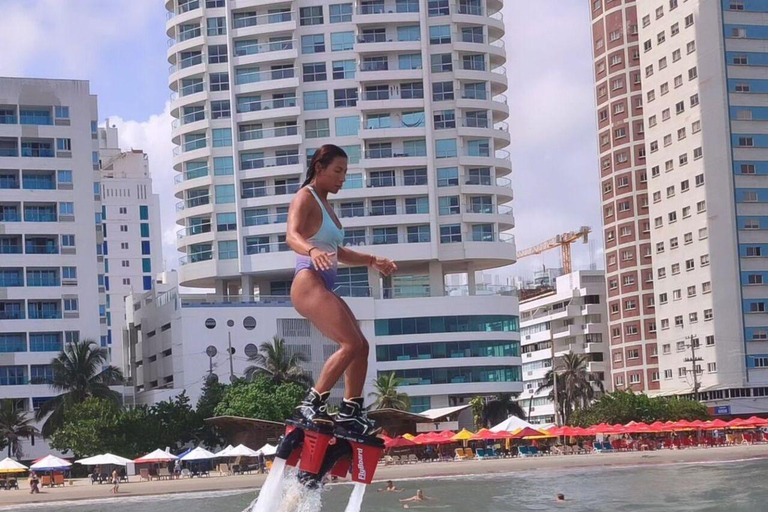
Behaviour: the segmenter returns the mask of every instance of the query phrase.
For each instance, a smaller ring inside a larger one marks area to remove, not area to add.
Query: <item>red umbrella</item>
[[[705,422],[701,420],[695,420],[691,422],[691,424],[692,426],[697,429],[701,429],[706,427],[706,422]]]
[[[686,430],[693,429],[696,427],[691,422],[683,419],[676,422],[673,422],[670,426],[670,428],[676,431],[677,430]]]
[[[752,423],[745,419],[741,418],[736,418],[726,423],[728,427],[733,428],[740,428],[751,427]]]
[[[717,418],[719,419],[711,420],[713,421],[708,421],[706,427],[704,428],[711,429],[720,429],[727,428],[728,424],[724,420]]]
[[[526,427],[521,430],[510,437],[512,439],[521,439],[525,437],[532,436],[541,436],[543,432],[536,430],[529,427]]]
[[[571,435],[564,432],[567,432],[565,431],[570,429],[570,427],[564,426],[557,426],[550,428],[547,432],[552,435],[558,436]]]
[[[395,448],[413,446],[417,443],[402,437],[398,437],[396,438],[392,438],[387,444],[385,441],[385,448]]]
[[[745,420],[750,423],[748,425],[756,427],[768,425],[768,419],[761,418],[754,416],[753,416]]]

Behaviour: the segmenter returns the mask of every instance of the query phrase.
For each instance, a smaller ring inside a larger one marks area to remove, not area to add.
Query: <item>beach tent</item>
[[[255,452],[259,454],[260,455],[262,455],[266,457],[276,455],[277,449],[277,447],[272,445],[268,443],[267,443]]]
[[[47,455],[30,466],[30,469],[37,471],[62,471],[68,469],[72,464],[67,461],[52,455]]]
[[[510,416],[505,420],[489,429],[493,432],[507,431],[512,432],[525,428],[529,428],[536,429],[536,426],[530,423],[515,416]]]
[[[160,463],[172,461],[177,459],[177,456],[163,450],[158,449],[134,460],[134,462],[138,464],[147,463]]]
[[[0,463],[0,474],[6,474],[19,473],[27,471],[28,469],[27,467],[11,458],[4,458]]]
[[[227,456],[227,452],[233,449],[234,448],[231,444],[229,445],[220,451],[215,454],[217,458],[218,457],[225,457]]]
[[[254,457],[258,457],[259,453],[251,449],[242,444],[241,444],[228,451],[225,456],[228,457],[234,457],[243,456]]]
[[[124,466],[133,462],[132,460],[108,453],[98,455],[74,461],[82,465],[91,466],[111,465]]]
[[[200,447],[196,447],[184,455],[179,457],[179,460],[183,461],[187,461],[208,460],[217,456],[211,452]]]

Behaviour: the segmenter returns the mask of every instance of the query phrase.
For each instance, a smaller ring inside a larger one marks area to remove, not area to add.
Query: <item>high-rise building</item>
[[[699,398],[717,414],[749,414],[768,410],[768,345],[768,322],[765,315],[768,292],[762,281],[768,268],[763,262],[768,240],[764,234],[768,183],[763,180],[766,157],[764,92],[768,90],[762,71],[768,56],[763,44],[768,6],[765,1],[722,1],[682,0],[590,1],[593,10],[601,149],[615,151],[618,135],[628,142],[638,131],[644,136],[643,159],[644,211],[629,203],[631,219],[650,223],[645,231],[652,262],[657,324],[658,392]],[[615,46],[626,39],[634,46],[629,56],[633,63],[631,84],[639,129],[615,117],[613,90],[628,76],[626,70],[611,71],[614,61],[619,70],[621,57],[614,58]],[[627,353],[612,353],[614,385],[621,377],[626,386]],[[610,223],[606,212],[606,248],[611,237],[621,241],[621,233],[609,236]],[[605,194],[619,192],[615,182],[603,184]],[[622,195],[610,205],[620,215]]]
[[[639,45],[637,4],[636,0],[589,0],[592,22],[594,69],[599,145],[599,165],[608,295],[608,319],[612,366],[612,388],[652,392],[660,389],[654,294],[651,235],[644,123],[644,109],[641,85],[641,49]]]
[[[177,182],[180,264],[180,285],[213,288],[221,305],[235,295],[247,304],[264,304],[267,298],[288,295],[295,258],[285,243],[285,221],[290,199],[302,180],[308,159],[321,144],[335,143],[349,154],[349,170],[343,190],[330,201],[345,226],[345,245],[397,260],[400,271],[386,279],[365,268],[341,268],[337,293],[348,298],[372,344],[371,360],[378,372],[394,371],[404,380],[419,409],[458,403],[473,393],[520,390],[516,298],[507,287],[477,286],[475,272],[514,263],[515,243],[505,231],[513,227],[509,173],[507,117],[504,27],[499,0],[438,1],[384,0],[358,3],[173,0],[167,1],[170,73]],[[260,342],[282,332],[275,317],[260,330]],[[466,274],[466,286],[446,288],[446,275]],[[300,327],[295,337],[313,337],[308,328]],[[304,343],[297,339],[290,343],[298,350]],[[480,332],[469,336],[458,329]],[[331,352],[319,354],[319,363]]]
[[[659,332],[661,391],[691,396],[695,385],[699,385],[699,397],[720,414],[749,414],[768,411],[768,300],[767,275],[768,223],[768,154],[766,94],[768,87],[764,71],[768,53],[763,41],[768,29],[768,2],[762,1],[674,1],[638,2],[649,183],[650,210]]]
[[[88,81],[14,78],[0,78],[0,399],[12,399],[14,406],[31,413],[55,393],[48,386],[53,374],[51,363],[68,341],[90,339],[104,346],[108,343],[102,244],[97,98],[90,93]],[[47,448],[39,439],[35,446],[22,445],[26,457],[43,456]]]
[[[563,372],[562,356],[569,354],[582,355],[586,361],[586,370],[593,373],[604,389],[610,381],[609,354],[605,275],[603,271],[577,271],[556,277],[555,287],[541,286],[542,293],[520,301],[520,332],[521,340],[523,391],[518,401],[532,423],[547,424],[556,422],[554,402],[549,398],[552,388],[546,386],[546,374],[553,369],[554,363],[557,359],[556,372]],[[595,396],[600,395],[600,386],[594,384]]]
[[[99,128],[99,138],[101,169],[101,194],[105,265],[105,279],[107,315],[107,343],[111,357],[111,364],[121,368],[126,376],[130,376],[130,365],[126,365],[127,344],[123,342],[123,331],[125,327],[125,297],[135,291],[146,291],[152,289],[154,275],[163,269],[161,226],[158,194],[153,193],[147,155],[142,150],[121,151],[118,144],[118,129],[107,124],[106,128]]]

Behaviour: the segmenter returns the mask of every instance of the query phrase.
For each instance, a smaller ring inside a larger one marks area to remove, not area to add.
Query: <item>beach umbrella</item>
[[[542,436],[543,433],[533,428],[526,427],[521,429],[520,429],[511,436],[512,439],[523,439],[529,436]]]
[[[406,433],[401,436],[409,440],[412,440],[416,437],[409,433]]]
[[[200,447],[195,448],[184,455],[179,457],[179,460],[186,461],[208,460],[217,456],[211,452]]]
[[[416,445],[415,442],[404,437],[397,437],[392,439],[389,443],[385,443],[385,448],[396,448],[412,446]]]
[[[266,456],[264,457],[275,455],[277,450],[277,447],[267,443],[258,450],[256,452],[261,455]]]
[[[72,464],[65,460],[52,455],[47,455],[30,466],[30,469],[38,471],[55,471],[68,469]]]
[[[217,458],[218,457],[226,457],[228,451],[233,449],[234,448],[231,444],[229,445],[220,451],[215,454]]]
[[[428,443],[430,439],[430,434],[428,433],[423,433],[415,436],[411,441],[416,444],[428,444]]]
[[[745,420],[753,427],[758,427],[768,425],[768,419],[765,419],[754,416],[753,416]]]
[[[108,453],[98,455],[74,461],[77,463],[88,466],[112,465],[125,466],[129,463],[133,462],[132,460]]]
[[[237,457],[241,456],[254,457],[258,457],[259,454],[255,451],[242,444],[240,444],[227,452],[225,456],[230,457]]]
[[[0,474],[8,474],[25,472],[29,469],[22,464],[8,457],[0,461]]]
[[[163,450],[158,449],[134,460],[135,463],[159,463],[172,461],[177,459],[177,456]]]
[[[473,433],[471,432],[466,429],[462,429],[462,430],[453,436],[451,438],[452,441],[464,441],[471,440]]]
[[[712,420],[705,423],[707,423],[705,427],[707,429],[721,429],[728,428],[728,424],[724,420],[717,418],[719,419]]]

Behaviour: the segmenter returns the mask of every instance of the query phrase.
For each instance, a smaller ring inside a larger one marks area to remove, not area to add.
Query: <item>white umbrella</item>
[[[177,456],[160,449],[156,450],[134,460],[135,463],[155,463],[172,461],[177,459]]]
[[[537,426],[530,423],[515,416],[510,416],[505,420],[497,425],[490,428],[490,431],[495,433],[500,432],[511,432],[525,428],[531,428],[537,431]]]
[[[216,457],[225,457],[227,456],[227,452],[233,449],[234,448],[231,444],[227,446],[227,447],[220,451],[215,454]]]
[[[271,456],[276,454],[277,447],[273,446],[268,443],[267,443],[258,450],[257,449],[257,453],[258,453],[265,456]]]
[[[30,469],[43,471],[56,470],[62,470],[67,468],[71,466],[71,463],[67,461],[52,455],[47,455],[47,456],[35,463],[30,466]]]
[[[226,452],[225,456],[228,457],[247,456],[254,457],[258,457],[259,453],[241,444]]]
[[[217,456],[199,446],[179,459],[185,461],[206,460]]]
[[[78,460],[76,462],[82,465],[90,465],[94,466],[105,465],[112,465],[125,466],[129,463],[133,462],[132,460],[108,453],[98,455]]]
[[[4,458],[0,463],[0,474],[11,473],[24,472],[29,468],[10,458]]]

